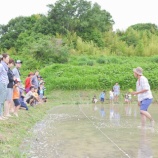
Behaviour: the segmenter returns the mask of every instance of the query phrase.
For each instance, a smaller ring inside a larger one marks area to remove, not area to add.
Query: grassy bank
[[[36,123],[37,122],[41,120],[45,116],[49,109],[51,109],[55,104],[52,103],[52,100],[50,96],[49,95],[49,100],[47,103],[39,105],[35,107],[30,107],[29,105],[29,111],[24,110],[20,110],[19,112],[19,116],[18,118],[14,116],[15,117],[12,117],[7,120],[0,121],[0,158],[19,158],[21,157],[19,149],[19,147],[21,143],[24,138],[29,136],[28,130],[33,127]]]

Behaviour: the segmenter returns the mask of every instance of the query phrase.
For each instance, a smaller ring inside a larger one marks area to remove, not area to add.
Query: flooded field
[[[32,133],[32,138],[26,138],[21,146],[22,152],[26,157],[31,158],[130,158],[154,158],[158,157],[158,152],[157,148],[158,140],[158,128],[157,123],[154,129],[150,127],[150,122],[147,122],[147,125],[145,129],[140,129],[140,120],[139,109],[134,100],[131,105],[127,106],[123,102],[115,103],[110,105],[108,98],[104,104],[99,103],[98,101],[95,105],[91,103],[91,93],[78,93],[76,94],[70,94],[66,101],[63,100],[63,105],[55,106],[48,114],[43,121],[37,123],[35,127],[28,132]],[[156,122],[158,121],[158,106],[156,103],[149,106],[149,110],[154,117]]]

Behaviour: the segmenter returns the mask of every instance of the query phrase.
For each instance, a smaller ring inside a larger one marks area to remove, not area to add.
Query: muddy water
[[[111,107],[106,105],[107,106],[97,105],[95,108],[94,105],[88,104],[81,104],[77,105],[67,105],[55,107],[51,110],[47,117],[41,122],[36,125],[30,132],[33,133],[33,137],[30,139],[25,139],[21,147],[23,154],[26,154],[28,158],[123,158],[127,157],[136,158],[143,158],[158,157],[157,147],[158,141],[158,136],[157,125],[154,131],[152,128],[148,127],[144,129],[139,128],[140,122],[139,113],[137,108],[133,106],[127,113],[127,109],[120,105],[116,105]],[[153,112],[155,115],[157,114]]]

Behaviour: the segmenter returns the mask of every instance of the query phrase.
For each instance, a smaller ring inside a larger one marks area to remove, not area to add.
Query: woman
[[[8,71],[8,65],[7,65],[9,62],[9,55],[5,53],[6,54],[2,54],[2,56],[0,58],[1,62],[0,63],[0,120],[4,120],[6,118],[4,117],[3,116],[3,107],[5,100],[6,102],[7,90],[7,86],[9,82],[8,77],[8,73],[7,75]]]
[[[8,68],[8,76],[9,82],[7,86],[7,95],[6,104],[4,106],[4,116],[9,117],[11,117],[10,112],[9,113],[10,108],[13,103],[13,87],[15,78],[13,73],[11,69],[14,65],[14,60],[13,59],[9,59]]]

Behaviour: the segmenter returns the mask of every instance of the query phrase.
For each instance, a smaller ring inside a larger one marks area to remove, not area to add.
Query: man
[[[34,87],[34,88],[38,89],[39,87],[39,83],[38,78],[39,72],[37,70],[32,78],[31,83]]]
[[[22,62],[21,60],[16,60],[15,64],[15,68],[12,70],[14,75],[16,79],[20,79],[21,81],[20,76],[21,76],[20,71],[21,66]]]
[[[113,87],[114,97],[114,101],[117,102],[118,102],[118,98],[120,93],[120,87],[117,82]]]
[[[148,79],[144,76],[143,75],[143,69],[140,67],[138,67],[133,69],[135,79],[136,78],[137,78],[136,87],[136,92],[132,92],[132,95],[137,95],[138,97],[138,106],[140,106],[141,122],[141,126],[144,127],[146,122],[146,118],[148,118],[151,122],[151,126],[153,127],[154,125],[154,121],[152,117],[148,111],[147,110],[149,106],[152,102],[153,97],[152,94],[151,89],[150,91],[150,86],[148,82]]]

